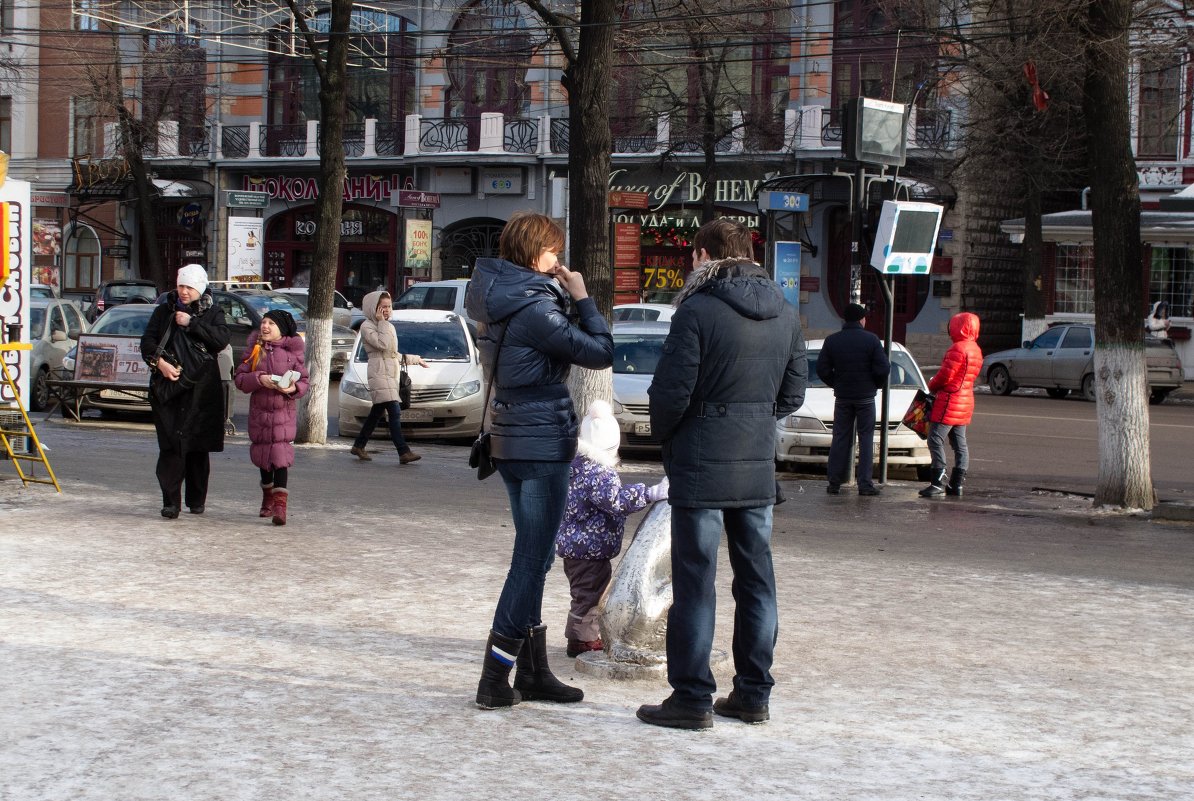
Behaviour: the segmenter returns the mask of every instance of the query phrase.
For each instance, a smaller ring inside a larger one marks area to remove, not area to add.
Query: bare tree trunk
[[[1024,204],[1025,228],[1022,253],[1024,264],[1024,315],[1027,320],[1044,320],[1046,294],[1043,284],[1043,254],[1042,203],[1041,188],[1030,180],[1027,188]]]
[[[576,61],[570,65],[569,113],[570,119],[569,175],[570,235],[569,267],[580,271],[585,278],[586,288],[607,320],[613,312],[613,276],[610,247],[610,224],[608,194],[612,140],[609,121],[609,89],[612,78],[611,66],[617,5],[615,0],[585,0],[581,5],[581,22]],[[612,374],[610,370],[592,371],[577,367],[571,371],[569,385],[577,413],[583,415],[593,399],[612,399]]]
[[[108,99],[117,118],[121,133],[121,153],[128,165],[134,188],[141,256],[145,261],[139,261],[140,277],[152,280],[160,290],[169,290],[175,285],[175,277],[166,275],[162,261],[156,226],[156,192],[149,175],[143,156],[147,142],[145,123],[135,117],[125,101],[123,68],[119,36],[112,36],[114,70],[113,85],[109,87],[94,86],[97,96]]]
[[[570,65],[569,113],[570,117],[569,177],[570,233],[569,267],[580,270],[585,279],[586,286],[601,312],[608,317],[612,314],[613,282],[609,236],[608,189],[612,143],[609,120],[609,89],[612,78],[611,65],[617,7],[615,0],[585,0],[581,5],[581,22],[576,62]]]
[[[1149,415],[1141,320],[1144,306],[1141,281],[1140,204],[1137,173],[1130,145],[1130,122],[1128,102],[1129,30],[1132,18],[1132,0],[1089,0],[1087,11],[1086,72],[1083,103],[1088,126],[1094,254],[1096,343],[1095,366],[1100,463],[1094,504],[1151,510],[1155,500],[1150,470]]]
[[[326,61],[322,61],[314,38],[291,2],[292,10],[307,41],[320,76],[319,196],[316,203],[317,226],[311,279],[309,316],[306,332],[306,362],[310,375],[310,389],[299,409],[297,442],[326,443],[332,330],[331,314],[335,272],[337,267],[342,215],[342,200],[346,169],[343,135],[345,122],[346,68],[349,41],[348,32],[354,0],[332,0]]]

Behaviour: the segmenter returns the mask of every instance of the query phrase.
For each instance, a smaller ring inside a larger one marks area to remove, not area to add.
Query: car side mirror
[[[1032,342],[1027,340],[1023,342],[1022,347],[1026,349],[1028,349],[1032,347]]]
[[[56,343],[61,342],[67,341],[68,338],[65,332],[61,330],[54,330],[51,335],[51,341]]]

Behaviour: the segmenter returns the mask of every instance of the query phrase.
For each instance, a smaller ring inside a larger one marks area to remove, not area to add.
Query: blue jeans
[[[852,441],[857,430],[858,453],[857,472],[857,484],[859,488],[873,488],[873,453],[875,422],[875,403],[873,397],[862,400],[836,399],[834,408],[833,431],[827,469],[828,481],[832,486],[845,483],[849,469],[849,458]]]
[[[389,401],[389,402],[374,404],[371,408],[354,443],[354,447],[364,448],[384,413],[388,416],[388,425],[391,439],[400,455],[411,450],[404,438],[401,431],[400,417],[401,407],[399,401]]]
[[[567,500],[570,472],[570,462],[545,462],[497,461],[497,469],[504,481],[509,496],[515,531],[515,538],[510,567],[494,615],[492,631],[510,639],[523,639],[529,627],[541,625],[542,619],[541,609],[545,580],[555,555],[555,543]]]
[[[955,459],[954,467],[963,471],[968,470],[969,459],[966,432],[966,426],[954,426],[935,422],[931,424],[927,444],[930,452],[932,468],[944,470],[946,466],[946,455],[945,444],[947,439],[953,450]]]
[[[734,576],[731,587],[735,603],[733,655],[735,669],[734,688],[742,703],[753,706],[767,704],[774,681],[770,672],[778,633],[778,614],[771,548],[772,510],[770,506],[751,508],[705,509],[672,506],[672,561],[673,603],[669,611],[666,641],[668,677],[677,704],[702,711],[711,709],[716,685],[709,663],[713,644],[716,610],[715,579],[718,549],[724,522],[730,563]]]

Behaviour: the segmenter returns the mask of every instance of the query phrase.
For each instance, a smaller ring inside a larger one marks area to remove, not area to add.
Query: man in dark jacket
[[[858,494],[864,496],[879,496],[880,490],[873,484],[873,444],[875,424],[875,392],[884,386],[890,367],[883,345],[878,337],[864,328],[865,307],[852,303],[845,309],[842,329],[825,339],[816,366],[817,376],[828,386],[833,388],[835,400],[832,439],[827,469],[828,479],[827,493],[837,495],[847,476],[850,451],[856,429],[858,446],[857,478]]]
[[[770,672],[778,629],[775,588],[770,543],[775,487],[774,467],[776,419],[802,406],[807,376],[805,346],[796,310],[785,302],[780,287],[752,258],[750,231],[740,223],[723,218],[703,225],[694,239],[694,270],[676,302],[678,307],[649,391],[652,431],[662,440],[665,471],[671,483],[673,604],[668,615],[666,646],[671,696],[658,705],[644,705],[636,713],[643,722],[675,728],[700,729],[712,726],[712,711],[747,722],[767,721],[769,697],[774,682]],[[714,630],[717,551],[724,525],[727,537],[736,606],[733,655],[736,670],[731,694],[711,703],[716,686],[709,664]]]

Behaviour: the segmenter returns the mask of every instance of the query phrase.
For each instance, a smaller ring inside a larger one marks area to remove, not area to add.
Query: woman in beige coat
[[[365,447],[383,414],[387,415],[391,439],[399,454],[400,464],[407,464],[419,460],[422,456],[413,452],[402,435],[400,422],[399,375],[402,364],[428,367],[427,363],[418,355],[400,353],[396,330],[389,320],[392,309],[392,299],[388,292],[376,291],[363,296],[362,307],[365,317],[360,327],[361,338],[368,353],[368,385],[372,407],[350,451],[354,455],[365,461],[371,461]]]

